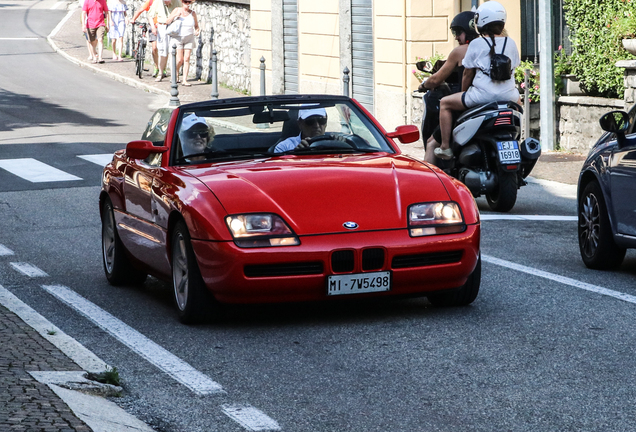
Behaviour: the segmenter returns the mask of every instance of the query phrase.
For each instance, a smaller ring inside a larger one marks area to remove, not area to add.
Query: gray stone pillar
[[[616,67],[623,68],[624,70],[624,85],[625,89],[624,98],[625,110],[628,111],[636,102],[636,60],[622,60],[615,63]]]

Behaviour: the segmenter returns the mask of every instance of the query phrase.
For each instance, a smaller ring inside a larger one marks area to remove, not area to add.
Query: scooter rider
[[[423,97],[426,105],[426,115],[423,122],[422,137],[425,142],[425,162],[435,163],[434,149],[440,146],[441,138],[439,127],[439,110],[441,98],[447,95],[436,89],[444,83],[448,84],[451,94],[461,91],[461,86],[463,70],[462,62],[470,42],[479,36],[473,27],[474,12],[464,11],[455,16],[451,22],[450,29],[459,46],[453,49],[440,69],[420,84],[418,91],[430,91]]]
[[[451,95],[442,99],[440,106],[440,125],[442,141],[441,146],[434,151],[435,155],[442,159],[450,159],[454,156],[450,146],[453,120],[453,111],[461,111],[487,103],[495,101],[507,101],[518,102],[520,96],[515,84],[513,71],[520,63],[519,53],[515,41],[502,35],[507,17],[506,9],[498,1],[490,0],[479,7],[475,14],[475,25],[478,31],[483,37],[477,39],[470,44],[463,61],[464,71],[462,81],[462,92]],[[491,46],[496,54],[503,54],[509,58],[512,71],[509,79],[498,81],[491,79],[488,72],[491,65]]]

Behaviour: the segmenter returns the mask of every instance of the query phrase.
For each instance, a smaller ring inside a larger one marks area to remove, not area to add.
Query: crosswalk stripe
[[[1,244],[0,245],[0,256],[6,256],[13,255],[14,253],[12,250],[5,246]]]
[[[103,167],[112,161],[113,155],[111,152],[106,154],[94,154],[82,155],[78,155],[78,157],[87,161],[94,163]]]
[[[8,159],[0,160],[0,168],[4,169],[9,172],[33,183],[82,180],[82,178],[75,176],[32,158],[21,158],[19,159]]]
[[[49,275],[42,270],[35,266],[29,263],[19,262],[11,262],[10,265],[17,271],[27,276],[32,277],[45,277]]]

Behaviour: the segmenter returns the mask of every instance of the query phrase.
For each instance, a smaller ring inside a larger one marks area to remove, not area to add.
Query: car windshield
[[[173,165],[186,165],[226,160],[255,158],[294,154],[305,156],[309,154],[349,154],[382,152],[395,153],[386,139],[369,118],[354,103],[346,101],[313,102],[305,104],[293,103],[252,103],[241,105],[201,107],[200,103],[193,108],[184,107],[179,118],[172,154]]]

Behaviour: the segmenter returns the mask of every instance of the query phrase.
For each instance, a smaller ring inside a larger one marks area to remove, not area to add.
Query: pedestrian
[[[170,38],[166,33],[166,23],[169,16],[177,8],[182,6],[181,0],[162,0],[164,1],[155,0],[150,8],[149,13],[150,18],[156,18],[156,25],[153,20],[150,22],[151,30],[157,37],[157,45],[159,60],[159,72],[155,81],[159,82],[166,76],[165,71],[169,49]]]
[[[87,31],[84,31],[83,34],[85,38],[86,42],[87,49],[89,53],[89,55],[88,60],[92,62],[94,59],[91,49],[91,45],[89,39],[89,37]],[[83,18],[83,14],[80,14],[80,19],[82,27],[84,27],[85,19]],[[85,0],[79,0],[79,5],[82,10]]]
[[[200,31],[196,12],[190,8],[194,0],[182,0],[183,6],[175,9],[168,18],[167,23],[169,25],[176,20],[180,20],[181,24],[179,36],[172,38],[177,47],[177,63],[176,68],[178,72],[183,64],[183,76],[181,82],[183,86],[192,86],[187,80],[189,71],[189,64],[191,52],[194,46],[195,36],[198,36]]]
[[[109,9],[110,24],[109,37],[112,41],[113,60],[119,61],[123,61],[122,54],[124,33],[127,22],[127,12],[128,8],[124,0],[120,0],[113,3]]]
[[[148,34],[148,38],[150,42],[152,47],[151,51],[154,64],[154,71],[152,76],[156,77],[159,71],[159,66],[157,46],[157,38],[156,34],[151,31]],[[153,3],[153,0],[147,0],[141,7],[133,16],[132,20],[130,22],[133,26],[143,11],[148,12]],[[152,18],[148,18],[148,20],[153,22],[156,27],[156,17]]]
[[[90,48],[89,53],[93,63],[104,63],[102,58],[103,46],[103,39],[105,34],[108,29],[108,24],[104,22],[108,11],[108,7],[105,0],[85,0],[82,9],[82,31],[89,36]]]

